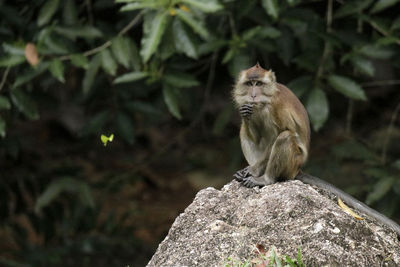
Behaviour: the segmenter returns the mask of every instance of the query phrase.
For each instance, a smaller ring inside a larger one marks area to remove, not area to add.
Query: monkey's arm
[[[348,205],[361,212],[366,214],[381,223],[394,230],[400,238],[400,226],[395,222],[389,218],[373,209],[369,207],[365,204],[329,183],[318,178],[304,173],[301,173],[295,178],[307,184],[313,185],[317,187],[332,193],[342,200]]]

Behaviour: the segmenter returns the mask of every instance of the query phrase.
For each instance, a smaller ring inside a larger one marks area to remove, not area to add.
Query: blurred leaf
[[[11,107],[10,100],[9,102],[8,98],[5,97],[0,95],[0,110],[5,110],[3,109],[9,110]]]
[[[370,205],[383,198],[391,189],[395,181],[396,180],[392,177],[384,177],[379,180],[375,185],[372,191],[367,195],[366,202],[367,205]]]
[[[355,69],[361,73],[372,77],[374,75],[375,71],[374,67],[371,61],[361,56],[360,56],[355,55],[351,57],[350,60]]]
[[[101,57],[101,61],[102,67],[104,70],[104,71],[113,76],[115,76],[117,69],[117,65],[109,49],[105,49],[100,53]]]
[[[387,8],[396,4],[400,1],[398,0],[381,0],[377,1],[370,11],[371,14],[376,13],[382,11]]]
[[[77,23],[78,21],[77,6],[76,8],[75,0],[66,0],[64,5],[63,8],[63,19],[65,24],[68,25],[73,25]]]
[[[318,36],[321,38],[333,47],[340,48],[342,47],[342,40],[335,35],[331,33],[322,32],[318,32]]]
[[[259,32],[258,35],[258,37],[263,39],[264,38],[270,38],[274,39],[279,37],[281,34],[281,32],[277,29],[273,27],[268,26],[268,27],[263,26]]]
[[[182,3],[186,3],[193,7],[197,8],[202,11],[206,13],[212,13],[220,10],[224,7],[223,6],[219,4],[217,0],[181,0]]]
[[[116,60],[126,68],[129,68],[130,62],[130,58],[128,57],[130,52],[129,41],[127,41],[127,38],[120,36],[116,37],[112,41],[111,49]]]
[[[209,42],[201,43],[198,48],[198,54],[201,55],[205,55],[207,54],[218,50],[224,46],[228,44],[228,41],[220,39],[215,39],[217,40],[210,40]]]
[[[236,55],[230,63],[229,61],[228,70],[232,77],[236,78],[239,73],[241,70],[249,68],[252,64],[254,62],[251,62],[249,55],[246,53],[241,53],[237,55]]]
[[[400,42],[400,38],[399,38],[392,36],[388,36],[380,38],[376,41],[376,43],[379,47],[380,45],[384,46],[394,44],[398,44],[396,43]]]
[[[140,9],[151,8],[157,8],[158,4],[159,5],[157,2],[151,1],[142,1],[144,2],[136,3],[129,3],[121,7],[120,11],[124,12],[125,11],[131,11]],[[114,2],[118,3],[127,2],[125,1],[121,1],[117,0]]]
[[[276,0],[262,0],[262,5],[267,13],[269,15],[275,20],[278,18],[279,14],[279,10],[278,1]]]
[[[3,42],[2,46],[4,50],[7,54],[17,55],[24,56],[25,54],[25,43],[21,42],[9,43]]]
[[[85,73],[82,83],[82,87],[83,91],[84,94],[88,94],[91,88],[95,78],[100,66],[101,62],[101,57],[98,53],[98,55],[94,56],[90,62],[88,68]]]
[[[135,81],[140,80],[148,76],[148,73],[146,72],[131,72],[122,75],[116,78],[113,83],[115,84],[122,83],[132,82]]]
[[[185,23],[192,28],[194,32],[198,34],[205,40],[207,40],[209,37],[209,33],[207,29],[204,25],[202,21],[197,18],[197,20],[191,13],[184,11],[180,10],[176,10],[177,14],[176,15]]]
[[[382,168],[376,167],[372,168],[369,168],[363,171],[364,174],[370,177],[377,179],[379,179],[390,176],[388,170]]]
[[[35,66],[38,64],[39,64],[39,57],[35,44],[31,43],[27,43],[25,47],[25,55],[26,59],[30,65]]]
[[[306,107],[309,114],[312,125],[315,131],[318,131],[325,123],[328,118],[329,112],[329,104],[328,100],[324,91],[318,88],[314,88],[310,93],[307,100]]]
[[[49,69],[52,75],[61,82],[63,83],[65,82],[64,75],[64,66],[60,59],[53,59],[50,64],[50,65]]]
[[[166,11],[160,11],[154,15],[153,13],[149,13],[144,16],[143,31],[143,36],[141,42],[142,47],[140,53],[142,57],[144,62],[147,62],[154,53],[158,47],[167,25],[170,17]]]
[[[97,134],[100,132],[101,132],[103,126],[107,121],[109,117],[109,113],[106,109],[105,111],[100,112],[95,115],[89,119],[90,120],[86,123],[81,131],[82,136],[86,136],[90,134]]]
[[[333,152],[335,156],[341,159],[348,159],[367,160],[372,161],[376,159],[376,157],[373,152],[366,147],[362,144],[358,142],[352,140],[339,144],[335,145],[332,149],[332,153]]]
[[[92,26],[86,25],[82,25],[84,26],[76,26],[62,27],[60,26],[54,27],[54,31],[60,34],[61,35],[73,40],[77,38],[92,39],[98,38],[103,36],[102,32],[96,28]]]
[[[129,38],[127,38],[126,41],[129,48],[129,52],[127,56],[129,58],[130,62],[130,66],[136,71],[142,70],[141,69],[142,62],[141,59],[136,43]]]
[[[124,113],[122,112],[118,112],[116,119],[116,123],[118,131],[118,133],[127,143],[132,144],[134,143],[134,138],[135,136],[134,131],[134,127],[132,121],[132,119]]]
[[[393,22],[391,26],[391,29],[392,31],[400,29],[400,16],[398,16]]]
[[[191,58],[197,59],[198,57],[196,45],[194,41],[187,31],[186,31],[185,27],[179,19],[174,19],[173,24],[173,33],[176,50],[183,53],[187,56]]]
[[[295,95],[299,98],[304,95],[307,91],[313,87],[313,81],[311,76],[307,75],[305,76],[301,76],[291,81],[287,84],[287,87],[292,90]]]
[[[225,54],[222,60],[222,64],[225,64],[232,60],[232,59],[235,55],[236,54],[234,48],[233,50],[232,48],[228,50]]]
[[[285,65],[288,66],[293,56],[294,52],[294,45],[295,41],[293,35],[288,29],[284,28],[281,32],[282,34],[275,40],[277,48],[276,51],[278,55],[282,60]]]
[[[25,94],[23,91],[18,88],[11,90],[11,97],[12,101],[19,111],[23,113],[28,119],[33,120],[39,119],[39,113],[35,102],[31,99],[29,95]]]
[[[125,106],[129,111],[134,112],[139,112],[150,115],[155,115],[159,116],[161,112],[155,107],[156,106],[148,103],[149,102],[139,101],[130,101],[132,102],[125,103]]]
[[[328,83],[336,90],[346,96],[352,99],[361,100],[365,101],[367,98],[361,86],[351,79],[347,77],[336,75],[330,75],[328,78]]]
[[[373,1],[374,0],[351,0],[353,1],[349,1],[345,2],[336,12],[335,11],[334,18],[340,18],[357,13],[358,13],[370,6]]]
[[[195,86],[199,85],[199,83],[194,76],[193,76],[189,74],[177,72],[168,72],[162,78],[165,83],[177,88],[186,88]]]
[[[25,56],[17,55],[13,55],[9,54],[9,55],[4,56],[1,58],[0,59],[0,67],[12,67],[20,64],[25,62]]]
[[[364,55],[371,58],[382,59],[388,59],[392,57],[395,53],[394,49],[393,49],[389,47],[373,45],[368,44],[370,45],[365,45],[359,49],[359,52]]]
[[[164,101],[168,108],[168,109],[173,116],[180,120],[181,118],[182,120],[182,116],[179,109],[179,104],[178,93],[176,89],[167,85],[164,85],[163,87],[163,91]]]
[[[233,110],[232,105],[229,104],[219,113],[214,122],[213,129],[212,133],[215,135],[220,136],[223,132],[226,127],[230,121],[232,114]]]
[[[246,41],[253,39],[256,36],[258,36],[260,31],[261,31],[262,27],[260,26],[256,26],[251,28],[243,32],[242,37],[243,40]]]
[[[53,54],[62,55],[67,54],[69,53],[69,49],[67,47],[65,42],[62,42],[61,38],[57,38],[50,36],[49,36],[43,40],[45,45],[40,47],[39,52],[42,54],[47,54],[55,55]]]
[[[306,52],[301,54],[292,59],[292,63],[293,61],[298,67],[306,70],[313,73],[317,71],[319,60],[319,58],[315,56],[315,52],[308,51]]]
[[[392,165],[393,167],[398,169],[399,171],[400,169],[400,159],[397,159]]]
[[[41,213],[42,209],[51,204],[58,197],[63,193],[74,193],[78,195],[80,201],[83,206],[93,208],[95,204],[91,192],[89,185],[86,183],[73,178],[68,177],[64,177],[51,182],[47,187],[44,192],[40,195],[36,201],[35,206],[35,213]]]
[[[108,142],[112,142],[114,138],[114,134],[111,134],[108,138],[106,135],[102,134],[101,137],[101,142],[102,142],[104,146],[108,146],[107,145]]]
[[[177,52],[177,46],[175,42],[175,36],[174,32],[175,32],[173,27],[167,27],[164,34],[163,38],[160,44],[160,48],[158,49],[158,53],[162,61],[164,61],[168,59]],[[182,49],[180,46],[180,51],[181,53]],[[174,18],[174,21],[179,20]]]
[[[244,16],[248,16],[257,4],[258,0],[249,0],[245,1],[237,1],[237,4],[235,4],[237,8],[237,18],[239,19],[243,19]]]
[[[29,68],[28,71],[26,71],[21,74],[16,78],[14,82],[13,87],[14,88],[18,87],[28,82],[34,78],[38,76],[48,69],[49,65],[49,63],[47,62],[42,62],[34,68]]]
[[[89,65],[89,63],[87,57],[81,54],[74,54],[70,56],[70,58],[71,62],[74,66],[79,67],[86,69],[88,69]]]
[[[4,138],[6,135],[6,123],[0,115],[0,137]]]
[[[48,23],[57,10],[59,4],[59,0],[47,0],[45,4],[40,9],[37,21],[38,26],[40,27]]]

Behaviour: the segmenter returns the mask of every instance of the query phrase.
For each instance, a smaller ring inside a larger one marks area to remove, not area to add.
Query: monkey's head
[[[257,63],[256,65],[246,70],[241,71],[239,75],[235,86],[233,92],[233,96],[235,101],[239,106],[250,103],[256,106],[263,106],[268,103],[275,92],[277,90],[276,85],[276,79],[274,73],[270,70],[265,70]]]

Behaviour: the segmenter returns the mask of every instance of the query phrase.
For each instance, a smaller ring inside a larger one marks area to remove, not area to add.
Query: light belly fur
[[[252,120],[248,124],[248,129],[251,136],[250,138],[241,138],[241,145],[243,153],[249,165],[252,166],[254,165],[261,159],[268,161],[271,152],[272,146],[276,139],[278,135],[278,130],[274,122],[271,117],[270,112],[263,110],[265,111],[256,111],[252,116]]]

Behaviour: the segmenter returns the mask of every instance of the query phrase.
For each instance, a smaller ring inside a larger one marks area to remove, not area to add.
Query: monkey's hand
[[[233,176],[235,179],[236,180],[240,182],[243,182],[246,178],[251,177],[250,170],[250,166],[248,166],[236,172]]]
[[[239,112],[242,118],[245,119],[249,118],[250,116],[253,112],[253,104],[246,104],[242,105],[239,109]]]

